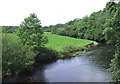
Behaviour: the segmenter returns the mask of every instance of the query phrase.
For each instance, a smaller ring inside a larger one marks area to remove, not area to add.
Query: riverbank
[[[28,75],[22,74],[24,75],[16,75],[9,78],[4,79],[3,82],[110,82],[111,80],[110,78],[111,76],[109,72],[107,70],[110,66],[109,67],[112,58],[113,59],[114,50],[114,46],[108,45],[99,45],[95,48],[94,46],[94,49],[89,51],[85,54],[81,56],[71,57],[73,58],[67,59],[59,59],[50,63],[37,66],[34,70],[34,71],[30,73]]]
[[[58,59],[62,59],[63,57],[63,59],[73,57],[77,55],[83,54],[87,52],[88,51],[90,47],[94,47],[94,46],[98,45],[98,43],[94,41],[83,39],[72,38],[67,36],[63,36],[52,34],[43,34],[48,38],[48,42],[45,46],[45,47],[50,48],[57,51],[55,52],[58,52],[57,57]]]
[[[48,63],[46,62],[51,61],[59,59],[64,59],[76,56],[77,55],[82,54],[86,52],[91,44],[94,44],[95,41],[88,40],[84,39],[78,39],[65,36],[56,35],[50,34],[44,34],[48,39],[48,43],[44,46],[46,47],[41,47],[38,53],[34,52],[31,46],[23,45],[20,40],[18,36],[14,33],[8,34],[10,33],[3,33],[3,37],[4,36],[2,40],[3,40],[3,58],[2,64],[4,65],[3,68],[3,73],[2,71],[3,76],[9,76],[15,73],[16,72],[28,72],[28,70],[32,71],[36,65],[38,65],[42,63]],[[89,46],[85,46],[88,45],[90,45]],[[24,61],[26,62],[23,62]],[[19,68],[20,67],[22,68]]]
[[[45,33],[44,36],[46,36],[48,39],[48,43],[44,45],[46,46],[40,49],[40,53],[37,55],[35,59],[37,59],[38,62],[43,61],[43,62],[46,61],[56,59],[63,59],[73,57],[77,55],[80,55],[85,53],[90,50],[90,48],[95,46],[99,44],[98,43],[94,41],[90,40],[82,39],[73,38],[66,36],[62,36],[54,34]],[[7,37],[8,35],[12,37],[13,40],[16,39],[20,40],[16,34],[17,33],[6,33]],[[3,35],[5,35],[4,33]]]
[[[45,47],[54,49],[55,50],[59,52],[63,51],[63,48],[67,46],[76,46],[74,47],[78,46],[81,47],[82,45],[82,47],[89,44],[94,43],[95,43],[95,41],[83,39],[79,39],[66,36],[62,36],[54,34],[43,34],[48,38],[48,42],[45,46]]]
[[[83,46],[76,46],[70,45],[63,48],[63,51],[59,52],[59,59],[64,59],[74,57],[80,55],[82,55],[89,51],[94,47],[98,45],[98,43],[97,42],[93,42],[95,43],[91,43]]]

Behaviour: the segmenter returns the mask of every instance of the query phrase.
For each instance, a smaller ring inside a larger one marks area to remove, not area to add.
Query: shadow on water
[[[17,75],[10,78],[4,79],[4,82],[107,82],[111,81],[110,79],[111,75],[110,74],[107,70],[107,68],[109,68],[110,61],[113,57],[114,51],[115,50],[114,46],[105,45],[101,45],[88,52],[82,56],[80,56],[74,57],[70,59],[66,59],[62,60],[60,59],[51,63],[47,64],[39,65],[41,66],[36,67],[34,71],[28,75],[22,74],[24,75]]]
[[[44,75],[44,66],[40,65],[42,66],[40,66],[36,68],[35,69],[32,73],[26,74],[27,73],[23,73],[20,75],[16,74],[15,76],[10,76],[12,77],[3,79],[3,82],[45,82],[46,81]]]
[[[111,59],[112,59],[115,57],[113,56],[115,52],[115,46],[113,45],[101,45],[99,46],[95,49],[94,49],[91,51],[87,53],[89,57],[89,59],[97,64],[97,66],[107,69],[110,68]]]

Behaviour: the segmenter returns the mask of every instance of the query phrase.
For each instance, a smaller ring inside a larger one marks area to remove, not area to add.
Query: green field
[[[78,46],[82,46],[95,42],[95,41],[88,40],[84,39],[78,39],[65,36],[63,36],[52,34],[43,34],[48,37],[48,42],[49,43],[45,44],[45,47],[51,48],[58,51],[62,51],[62,48],[68,45]],[[8,34],[13,36],[12,37],[13,39],[18,37],[16,35],[14,32],[14,34]]]
[[[44,46],[49,47],[58,51],[62,51],[62,48],[68,45],[78,46],[82,46],[95,42],[95,41],[88,40],[84,39],[78,39],[65,36],[56,35],[52,34],[46,34],[44,35],[48,37],[48,41],[50,41]]]

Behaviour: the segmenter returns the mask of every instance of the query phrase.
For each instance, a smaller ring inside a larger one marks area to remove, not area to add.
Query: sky
[[[25,18],[29,16],[29,14],[34,12],[41,21],[41,25],[44,26],[54,25],[60,23],[64,24],[65,23],[69,21],[74,20],[76,18],[81,18],[87,15],[89,16],[91,13],[96,12],[105,8],[107,2],[111,0],[0,0],[0,26],[19,26],[19,25],[24,19]]]

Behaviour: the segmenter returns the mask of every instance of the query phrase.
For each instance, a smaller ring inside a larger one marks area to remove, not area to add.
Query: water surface
[[[61,59],[58,60],[52,63],[48,64],[41,65],[35,69],[33,73],[32,73],[28,76],[14,76],[8,79],[5,79],[5,81],[14,82],[106,82],[113,81],[110,78],[111,76],[107,69],[109,68],[110,61],[113,57],[114,52],[114,48],[113,46],[109,46],[101,45],[103,46],[98,46],[97,48],[92,50],[81,56],[74,57],[70,59],[61,60]]]

